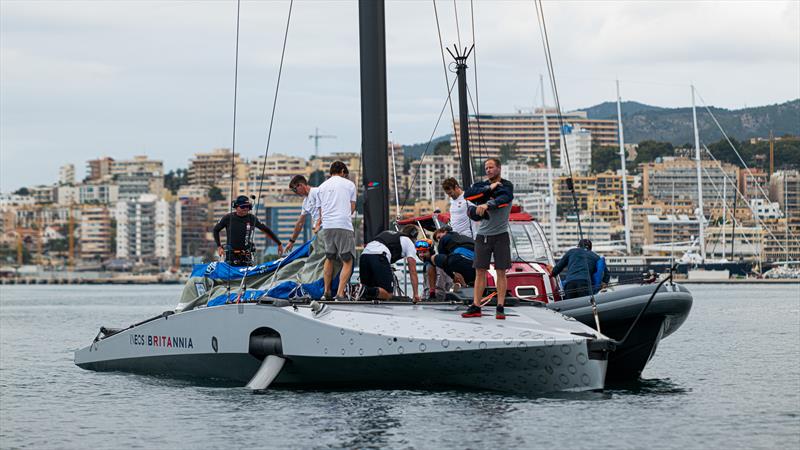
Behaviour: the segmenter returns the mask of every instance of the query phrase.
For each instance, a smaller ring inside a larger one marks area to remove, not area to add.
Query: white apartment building
[[[417,160],[411,163],[411,173],[414,183],[411,187],[411,197],[423,200],[429,200],[433,197],[436,200],[443,200],[448,198],[441,187],[441,182],[447,178],[453,177],[461,183],[461,176],[459,160],[456,155],[428,155],[422,160]]]
[[[160,200],[154,194],[144,194],[134,201],[119,201],[115,210],[115,215],[117,222],[116,245],[117,257],[145,262],[151,262],[170,263],[175,254],[176,234],[176,221],[180,216],[180,209],[177,203]]]
[[[117,184],[109,183],[99,183],[95,184],[83,184],[79,186],[78,199],[81,204],[88,203],[109,204],[116,203],[119,199],[119,187]]]
[[[751,209],[759,219],[765,220],[770,219],[778,219],[782,217],[782,213],[778,202],[769,202],[762,198],[752,198],[749,202]]]
[[[65,164],[60,167],[59,172],[59,185],[73,185],[75,182],[75,168],[74,164]]]
[[[569,164],[574,174],[588,174],[591,169],[592,134],[587,130],[578,128],[574,129],[567,128],[565,131],[565,147],[560,148],[560,157],[561,167],[563,171],[567,172],[567,160],[566,155],[569,155]]]

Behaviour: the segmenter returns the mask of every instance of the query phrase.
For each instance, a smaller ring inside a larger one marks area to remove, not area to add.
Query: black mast
[[[389,179],[387,149],[388,141],[386,77],[384,0],[359,0],[360,71],[361,91],[362,158],[363,166],[362,177],[364,189],[364,241],[369,242],[379,233],[389,228]]]
[[[458,83],[459,99],[460,156],[460,162],[462,178],[462,185],[464,189],[468,189],[472,184],[472,173],[471,160],[469,148],[469,139],[468,104],[466,80],[466,72],[467,66],[466,61],[473,48],[468,50],[465,48],[462,54],[458,48],[454,46],[455,54],[448,48],[447,50],[456,62],[456,71]]]

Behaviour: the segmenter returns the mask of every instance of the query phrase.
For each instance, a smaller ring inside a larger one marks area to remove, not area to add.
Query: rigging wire
[[[240,19],[240,8],[241,0],[237,0],[236,21],[235,55],[234,76],[233,120],[232,129],[231,166],[230,196],[229,194],[230,206],[230,214],[235,211],[234,203],[235,163],[236,131],[237,108],[238,92],[238,73],[239,51]],[[226,245],[230,247],[231,237],[231,222],[226,227]]]
[[[470,0],[470,16],[471,20],[472,42],[473,68],[475,88],[475,104],[473,108],[475,111],[475,119],[478,130],[478,154],[481,161],[485,161],[484,153],[485,141],[480,125],[479,94],[477,67],[477,55],[475,31],[474,9],[473,0]]]
[[[574,188],[573,175],[570,162],[569,154],[566,142],[566,138],[563,132],[564,128],[564,121],[558,93],[557,84],[552,59],[543,8],[541,0],[534,0],[534,4],[540,28],[540,34],[544,51],[548,73],[551,82],[560,130],[560,144],[566,161],[569,174],[567,185],[570,190],[577,222],[580,239],[583,239],[583,231],[580,216],[580,211],[578,205],[577,196]]]
[[[256,204],[254,208],[254,213],[257,218],[258,210],[260,203],[266,168],[274,122],[282,73],[285,57],[285,53],[287,44],[293,5],[293,0],[290,0],[285,29],[283,42],[278,72],[269,124],[264,156],[258,191]],[[254,229],[251,229],[251,236],[247,237],[251,239]]]
[[[445,81],[448,92],[448,100],[452,122],[454,135],[457,134],[454,127],[455,123],[454,108],[453,108],[451,95],[452,87],[449,87],[449,80],[447,66],[444,53],[444,48],[441,31],[436,0],[432,0],[432,1],[437,29],[438,40],[443,69],[445,76]],[[456,145],[456,149],[459,159],[461,155],[460,144],[458,139],[455,139]]]
[[[458,44],[460,49],[462,47],[461,40],[460,29],[458,13],[457,5],[457,1],[453,0],[454,14],[456,26],[457,38]]]
[[[782,251],[785,251],[786,249],[782,244],[781,240],[774,235],[771,230],[761,218],[759,218],[756,212],[751,205],[747,202],[746,204],[751,211],[753,215],[759,223],[776,242],[780,246]],[[733,185],[732,181],[730,180],[721,163],[713,154],[703,142],[703,147],[709,155],[717,164],[720,170],[723,174],[725,178],[729,183]],[[743,193],[737,186],[735,189],[742,198],[746,198]],[[790,232],[795,238],[795,240],[798,240],[795,234]]]
[[[447,98],[442,107],[425,149],[420,158],[420,165],[421,165],[431,146],[434,136],[446,109],[450,99],[451,93],[455,86],[458,79],[454,79],[451,85],[449,86]],[[401,207],[401,211],[404,210],[408,202],[411,188],[414,186],[419,170],[417,170],[412,178],[411,183],[406,188],[403,203]]]

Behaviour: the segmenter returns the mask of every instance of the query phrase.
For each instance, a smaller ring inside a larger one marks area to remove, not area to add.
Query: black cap
[[[588,250],[592,250],[592,244],[591,240],[587,239],[580,239],[578,245],[579,248],[582,248]]]
[[[233,203],[234,208],[248,205],[252,206],[252,204],[250,200],[247,196],[242,195],[237,197],[235,201]]]

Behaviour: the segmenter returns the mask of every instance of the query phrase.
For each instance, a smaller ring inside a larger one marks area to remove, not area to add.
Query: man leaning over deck
[[[352,215],[356,207],[356,188],[354,183],[347,178],[349,172],[345,164],[340,161],[334,161],[330,167],[330,178],[319,186],[317,195],[326,254],[324,266],[324,292],[323,297],[326,301],[335,299],[331,293],[334,265],[334,261],[340,260],[342,264],[335,301],[346,301],[345,291],[353,270],[353,262],[355,255],[355,235],[352,220]]]

